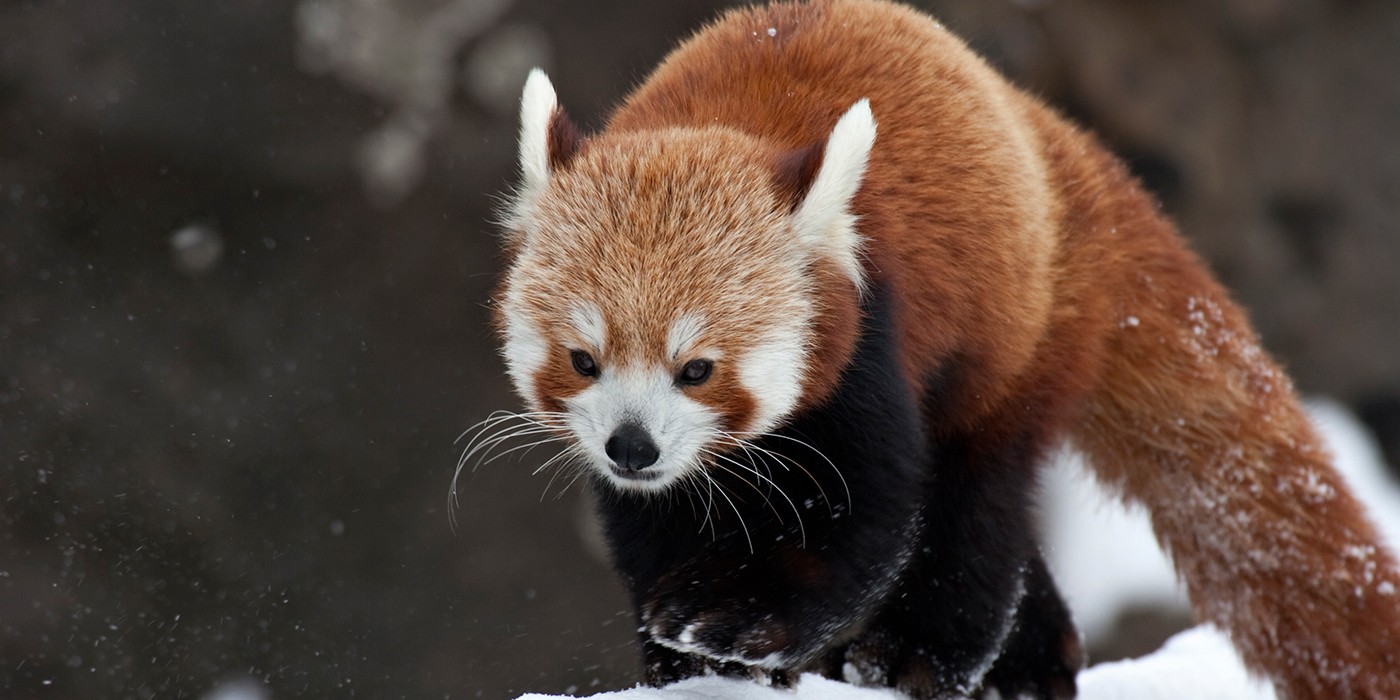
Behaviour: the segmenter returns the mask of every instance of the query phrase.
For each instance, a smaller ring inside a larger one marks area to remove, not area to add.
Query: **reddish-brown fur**
[[[866,177],[853,205],[866,246],[867,274],[894,288],[906,378],[918,389],[938,380],[939,369],[955,360],[954,409],[929,417],[931,433],[972,430],[1067,434],[1091,459],[1099,478],[1149,508],[1158,539],[1168,548],[1201,616],[1226,628],[1251,668],[1272,678],[1285,698],[1400,697],[1400,594],[1395,562],[1334,470],[1286,379],[1262,351],[1246,319],[1130,176],[1098,143],[1001,79],[955,37],[911,9],[881,2],[836,0],[733,11],[675,51],[611,119],[605,134],[614,139],[639,130],[725,125],[763,137],[777,180],[757,178],[783,202],[801,194],[790,186],[815,168],[802,150],[824,141],[838,117],[858,98],[869,97],[879,130]],[[819,343],[803,401],[820,401],[851,352],[859,321],[854,287],[834,265],[820,268]],[[664,329],[637,329],[637,338],[664,337]]]
[[[725,416],[725,430],[743,430],[754,407],[752,397],[738,385],[738,376],[725,366],[741,358],[737,340],[755,336],[764,321],[764,299],[714,288],[709,279],[690,274],[696,269],[735,270],[730,257],[753,258],[766,246],[763,237],[774,235],[777,213],[743,196],[729,196],[725,193],[748,193],[747,181],[759,177],[767,186],[768,175],[761,165],[735,156],[721,168],[700,169],[684,160],[691,143],[715,144],[717,136],[678,130],[661,147],[664,158],[636,164],[627,176],[638,190],[659,189],[676,168],[692,174],[713,197],[679,206],[673,199],[639,197],[628,211],[633,218],[624,230],[613,222],[608,236],[587,239],[586,248],[546,252],[547,258],[530,273],[545,276],[542,287],[549,292],[583,288],[600,290],[598,300],[608,304],[607,316],[628,320],[609,327],[608,346],[597,358],[602,366],[644,365],[665,355],[664,345],[675,309],[727,309],[723,316],[708,320],[719,325],[706,335],[706,344],[719,352],[713,381],[685,391]],[[543,201],[537,219],[556,229],[581,221],[607,220],[617,196],[608,191],[609,166],[619,158],[608,146],[567,140],[569,152],[562,156],[571,165],[556,174],[556,191],[570,195]],[[570,367],[565,346],[558,344],[559,360],[545,364],[536,376],[535,402],[552,410],[561,409],[560,399],[576,394],[589,384]],[[816,276],[849,293],[833,298],[831,319],[846,319],[842,326],[830,328],[831,352],[849,354],[855,338],[856,303],[853,287],[836,272],[827,273],[818,265]],[[734,250],[707,249],[694,243],[695,232],[686,227],[700,219],[716,230],[734,232]],[[559,315],[568,307],[551,298],[530,305],[542,328],[568,327]],[[648,247],[649,274],[642,278],[599,278],[599,270],[616,270],[636,263],[639,246]],[[763,143],[729,134],[728,150],[749,155]],[[652,148],[641,140],[623,135],[610,143],[617,148]]]

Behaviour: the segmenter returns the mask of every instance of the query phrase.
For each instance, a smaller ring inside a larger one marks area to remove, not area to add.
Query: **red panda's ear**
[[[521,103],[521,122],[519,146],[519,156],[522,180],[517,208],[530,206],[543,190],[551,174],[563,168],[579,150],[584,140],[582,134],[558,104],[554,89],[545,73],[538,68],[531,70],[524,87]]]
[[[876,135],[876,125],[867,99],[860,99],[836,123],[816,164],[795,168],[799,174],[809,168],[815,171],[792,214],[793,230],[812,254],[827,257],[841,266],[858,288],[863,288],[863,272],[860,261],[861,238],[856,230],[856,221],[850,209],[851,203],[861,185]],[[802,163],[812,163],[810,157]]]
[[[785,206],[787,214],[794,213],[806,197],[821,165],[825,142],[816,142],[807,146],[783,153],[776,160],[773,167],[773,182],[781,204]]]
[[[549,123],[548,132],[548,155],[550,172],[557,172],[563,169],[576,154],[582,146],[585,139],[583,133],[571,120],[562,106],[557,106]]]

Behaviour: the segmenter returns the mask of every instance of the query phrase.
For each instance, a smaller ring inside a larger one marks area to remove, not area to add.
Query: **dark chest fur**
[[[915,697],[945,697],[990,689],[1048,697],[1073,696],[1074,674],[1082,662],[1077,635],[1036,551],[1030,513],[1039,435],[985,444],[969,434],[929,440],[922,417],[939,414],[939,395],[914,396],[898,370],[896,336],[885,291],[876,287],[865,301],[862,337],[835,393],[822,405],[801,414],[773,434],[754,439],[750,448],[733,450],[681,490],[659,497],[640,497],[598,488],[598,502],[615,563],[636,605],[649,683],[660,684],[708,671],[766,675],[783,682],[806,670],[864,683],[897,687]]]

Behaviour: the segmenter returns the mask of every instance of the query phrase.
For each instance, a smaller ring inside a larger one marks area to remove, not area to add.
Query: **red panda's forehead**
[[[784,244],[789,237],[777,225],[783,219],[762,145],[753,139],[730,131],[671,130],[613,137],[589,148],[568,168],[555,176],[540,203],[539,228],[546,237],[541,241],[584,250],[605,248],[611,252],[653,257],[674,256],[694,257],[717,246],[756,255],[769,246]]]
[[[700,328],[696,344],[723,354],[741,355],[746,338],[753,338],[772,316],[806,306],[800,253],[772,192],[763,165],[755,160],[753,145],[720,138],[699,143],[678,133],[673,141],[643,141],[591,147],[579,161],[557,176],[539,204],[530,254],[544,266],[538,283],[551,290],[548,314],[567,331],[578,325],[578,308],[596,309],[605,337],[604,355],[612,361],[652,364],[670,359],[679,322]]]
[[[784,270],[751,265],[750,261],[718,259],[707,255],[693,260],[639,256],[627,260],[611,256],[595,262],[583,262],[578,258],[559,259],[560,265],[536,283],[541,313],[565,344],[584,342],[589,350],[600,353],[607,362],[646,367],[690,358],[696,351],[736,358],[746,352],[750,340],[758,337],[763,329],[809,307],[808,291],[800,275]],[[677,351],[690,351],[690,355],[677,356]],[[686,340],[678,344],[677,333]]]

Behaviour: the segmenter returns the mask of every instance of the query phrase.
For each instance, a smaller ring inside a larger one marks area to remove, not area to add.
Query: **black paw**
[[[676,651],[719,661],[766,669],[782,669],[790,666],[790,651],[793,641],[791,630],[771,609],[765,609],[752,600],[742,603],[700,607],[680,599],[660,599],[643,609],[642,617],[646,632],[655,643]]]
[[[956,681],[958,675],[942,663],[936,655],[911,644],[900,635],[885,628],[873,627],[845,647],[842,653],[839,674],[833,677],[855,685],[895,688],[913,700],[949,700],[966,697],[967,693]]]
[[[1036,557],[1031,560],[1026,576],[1026,592],[1017,611],[1015,626],[1002,651],[983,683],[985,690],[994,690],[1004,698],[1034,698],[1038,700],[1067,700],[1076,696],[1078,672],[1085,666],[1085,654],[1078,631],[1041,558]]]
[[[754,676],[753,669],[738,663],[718,661],[704,657],[680,652],[661,645],[652,640],[643,629],[642,636],[642,644],[646,682],[653,687],[662,687],[684,679],[701,676],[721,676],[739,678],[750,678]]]
[[[1059,640],[1047,639],[1035,646],[1009,647],[989,673],[983,686],[986,691],[995,690],[1001,698],[1033,698],[1037,700],[1069,700],[1077,696],[1077,674],[1083,666],[1082,645],[1077,634],[1072,630]]]

